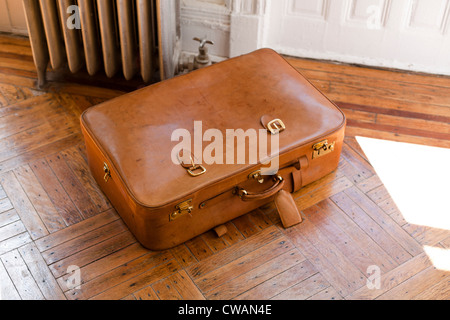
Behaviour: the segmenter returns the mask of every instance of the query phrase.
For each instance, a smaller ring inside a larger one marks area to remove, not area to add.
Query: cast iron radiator
[[[118,74],[122,70],[123,77],[129,81],[140,73],[143,81],[147,83],[152,81],[155,69],[159,56],[157,48],[157,19],[155,13],[159,4],[157,0],[23,0],[34,61],[38,72],[38,85],[43,86],[46,81],[46,71],[49,62],[54,70],[67,67],[74,74],[85,68],[90,76],[97,74],[103,67],[106,76],[110,78]]]

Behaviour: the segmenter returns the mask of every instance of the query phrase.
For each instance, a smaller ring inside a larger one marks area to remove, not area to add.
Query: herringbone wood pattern
[[[162,252],[151,252],[140,246],[97,186],[89,172],[78,120],[80,113],[88,107],[124,93],[116,90],[64,82],[53,82],[42,91],[35,88],[36,76],[27,40],[0,36],[0,290],[3,299],[355,299],[450,299],[450,272],[436,268],[423,249],[424,244],[440,248],[450,248],[450,231],[414,225],[406,221],[366,158],[353,135],[358,135],[431,145],[450,147],[450,78],[392,72],[295,59],[289,60],[328,96],[342,107],[349,119],[349,128],[338,170],[298,192],[295,197],[304,218],[303,224],[284,230],[273,206],[259,209],[228,223],[228,233],[219,239],[211,231],[173,249]],[[382,275],[380,289],[372,290],[367,286],[368,266],[379,266]],[[73,289],[73,266],[80,268],[81,286]]]

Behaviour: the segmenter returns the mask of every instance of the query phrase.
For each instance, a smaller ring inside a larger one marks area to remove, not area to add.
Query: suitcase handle
[[[261,192],[255,193],[249,192],[244,189],[239,189],[237,193],[242,200],[247,202],[248,201],[255,201],[264,199],[269,198],[275,195],[281,190],[282,190],[285,184],[285,180],[280,176],[275,176],[274,179],[275,179],[275,183],[273,186],[266,190]]]

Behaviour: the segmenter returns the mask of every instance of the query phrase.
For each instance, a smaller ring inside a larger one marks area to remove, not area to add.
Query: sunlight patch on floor
[[[424,246],[424,249],[426,253],[430,259],[432,263],[437,269],[445,271],[450,271],[450,249],[446,249],[438,247]]]
[[[361,137],[356,137],[358,142],[405,219],[408,223],[442,229],[450,230],[450,149],[433,147]]]

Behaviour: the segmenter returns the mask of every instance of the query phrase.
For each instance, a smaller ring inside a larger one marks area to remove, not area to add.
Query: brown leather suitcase
[[[203,69],[132,92],[87,110],[81,117],[82,130],[85,137],[89,165],[95,179],[132,232],[143,246],[153,250],[161,250],[173,247],[214,228],[220,236],[226,231],[223,224],[268,203],[274,200],[284,226],[289,227],[302,221],[291,194],[302,187],[323,177],[337,168],[344,138],[345,118],[342,112],[278,54],[270,49],[263,49]]]

